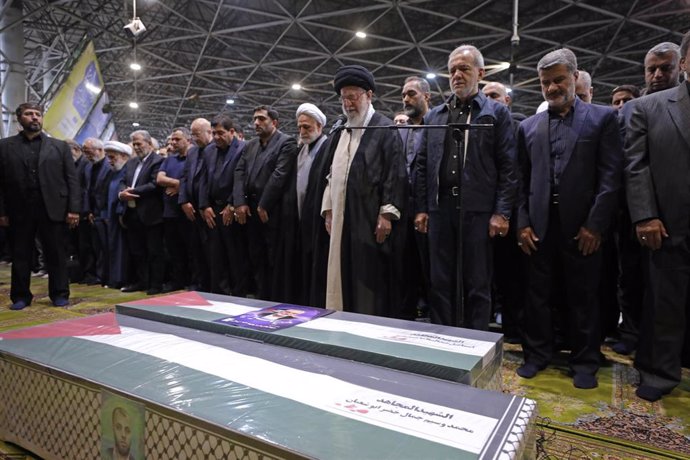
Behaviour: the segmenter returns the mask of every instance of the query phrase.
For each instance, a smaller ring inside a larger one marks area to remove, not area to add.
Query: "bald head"
[[[510,107],[512,100],[508,92],[506,87],[502,83],[496,82],[489,82],[483,87],[482,91],[487,97],[492,99],[497,102]]]
[[[192,139],[197,146],[201,149],[205,147],[210,144],[213,138],[211,124],[209,120],[202,118],[198,118],[193,121],[191,125],[191,135]]]

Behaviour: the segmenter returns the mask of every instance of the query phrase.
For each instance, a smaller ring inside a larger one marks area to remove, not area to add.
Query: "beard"
[[[421,109],[417,106],[411,105],[407,105],[404,107],[404,111],[407,116],[412,119],[416,119],[421,117],[422,113]]]
[[[42,131],[42,123],[38,122],[29,122],[27,123],[22,123],[22,129],[28,132],[34,133]]]

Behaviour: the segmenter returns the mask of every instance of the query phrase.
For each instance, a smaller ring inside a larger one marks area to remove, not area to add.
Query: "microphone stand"
[[[463,256],[462,193],[462,171],[464,171],[465,163],[464,152],[462,148],[465,132],[471,129],[490,129],[494,128],[494,124],[460,123],[450,123],[442,125],[400,125],[378,126],[346,126],[343,122],[342,124],[333,126],[329,134],[332,134],[341,130],[366,129],[387,129],[391,130],[410,129],[438,129],[451,130],[451,136],[455,142],[458,156],[460,159],[460,173],[458,183],[458,192],[456,206],[458,213],[458,234],[456,251],[456,297],[458,320],[461,327],[465,327],[464,320],[464,289],[462,264]]]

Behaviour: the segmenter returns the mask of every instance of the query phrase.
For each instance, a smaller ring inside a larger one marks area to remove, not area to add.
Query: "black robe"
[[[407,180],[405,157],[400,137],[396,131],[385,129],[366,129],[350,166],[347,182],[345,210],[341,248],[341,269],[344,310],[358,313],[396,317],[398,306],[392,302],[400,288],[399,280],[394,277],[391,268],[393,251],[402,251],[401,240],[395,236],[404,221],[404,216],[398,221],[392,221],[392,234],[383,244],[376,243],[375,232],[380,206],[390,203],[402,213],[405,209]],[[313,276],[312,281],[314,295],[312,299],[320,302],[319,307],[325,303],[326,276],[328,262],[329,240],[317,232],[315,239]],[[321,198],[326,185],[325,177],[328,173],[342,130],[331,135],[327,149],[321,157],[320,181],[316,184]],[[392,120],[378,113],[374,113],[368,126],[393,126]]]

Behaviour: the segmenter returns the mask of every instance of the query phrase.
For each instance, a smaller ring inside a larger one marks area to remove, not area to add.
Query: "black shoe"
[[[620,341],[611,346],[612,350],[618,354],[623,355],[628,355],[632,354],[635,350],[635,346],[628,342],[624,341]]]
[[[163,292],[161,288],[155,287],[151,287],[153,288],[149,288],[146,292],[147,295],[155,295],[160,294]]]
[[[17,311],[18,311],[22,310],[30,305],[30,302],[27,302],[23,300],[19,300],[15,302],[10,306],[10,310]]]
[[[126,285],[119,290],[122,292],[127,293],[139,291],[143,291],[145,289],[142,285],[136,284],[129,284],[131,285]]]
[[[575,373],[573,379],[573,383],[576,388],[585,389],[592,389],[597,387],[598,383],[595,375],[584,373]]]
[[[530,379],[536,376],[539,371],[543,370],[546,366],[538,366],[534,364],[530,363],[525,363],[516,370],[516,372],[519,376],[523,378]]]
[[[56,297],[52,302],[55,307],[65,307],[69,305],[69,302],[67,298],[63,297]]]
[[[669,393],[658,388],[646,385],[640,385],[635,392],[637,396],[650,402],[654,402],[664,397],[662,396]]]
[[[80,284],[91,285],[101,284],[100,280],[95,276],[91,275],[86,275],[80,282]]]

